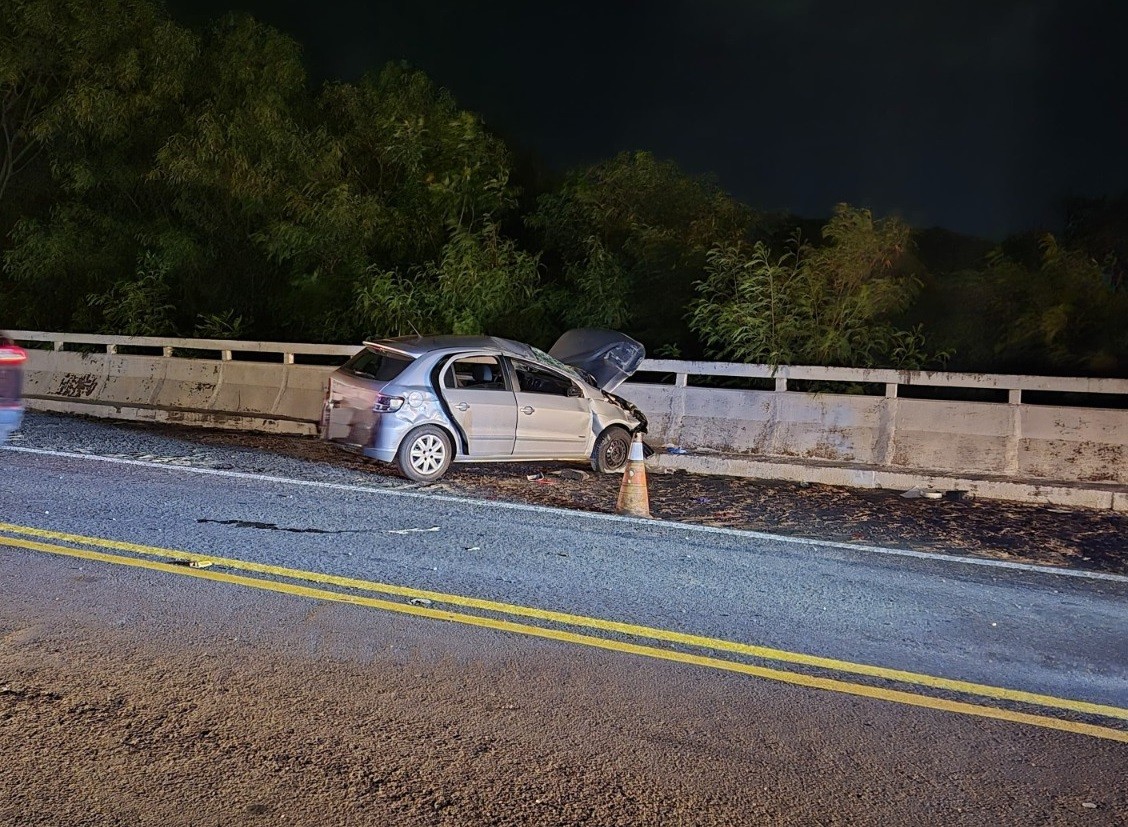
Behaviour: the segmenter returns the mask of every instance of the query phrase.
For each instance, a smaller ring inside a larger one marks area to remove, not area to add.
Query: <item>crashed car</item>
[[[321,425],[322,438],[383,462],[396,464],[405,476],[419,482],[432,482],[442,477],[453,462],[542,461],[586,460],[598,472],[622,471],[628,460],[634,433],[645,433],[647,419],[636,407],[612,392],[640,366],[645,347],[626,335],[611,331],[585,329],[566,332],[547,353],[523,343],[487,336],[411,336],[364,342],[364,348],[329,376]]]
[[[0,333],[0,444],[6,442],[9,434],[19,428],[23,417],[22,386],[23,370],[28,354],[10,339]]]

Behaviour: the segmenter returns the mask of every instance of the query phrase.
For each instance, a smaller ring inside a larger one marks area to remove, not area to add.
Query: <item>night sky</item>
[[[696,0],[692,2],[509,0],[498,2],[339,0],[169,0],[170,11],[181,22],[200,24],[232,8],[247,11],[301,42],[313,80],[354,79],[393,60],[405,60],[430,75],[519,149],[531,151],[558,170],[609,158],[623,150],[648,150],[694,174],[712,174],[721,187],[757,209],[785,209],[805,217],[825,216],[839,200],[900,214],[916,227],[939,226],[998,239],[1009,233],[1061,225],[1061,200],[1068,195],[1121,195],[1128,187],[1128,3],[1113,0],[951,0],[947,2],[804,0]]]

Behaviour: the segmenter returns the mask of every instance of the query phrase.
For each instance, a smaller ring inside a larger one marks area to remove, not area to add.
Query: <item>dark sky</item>
[[[390,60],[405,60],[424,71],[507,137],[561,169],[608,158],[622,150],[646,149],[692,173],[712,173],[723,188],[757,209],[786,209],[803,216],[824,216],[839,200],[870,207],[880,214],[897,212],[917,227],[937,225],[996,238],[1011,232],[1060,224],[1060,200],[1067,195],[1120,195],[1128,188],[1128,3],[1120,0],[867,0],[714,0],[631,2],[620,0],[511,0],[482,4],[466,0],[319,0],[168,0],[173,16],[198,24],[231,9],[246,10],[301,42],[313,78],[352,80]]]

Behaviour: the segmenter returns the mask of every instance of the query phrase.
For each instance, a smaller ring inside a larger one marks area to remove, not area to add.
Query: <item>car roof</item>
[[[492,336],[452,335],[433,335],[431,336],[407,336],[364,341],[365,345],[396,351],[415,357],[438,351],[485,350],[496,351],[509,355],[533,359],[534,355],[531,346],[510,340]]]

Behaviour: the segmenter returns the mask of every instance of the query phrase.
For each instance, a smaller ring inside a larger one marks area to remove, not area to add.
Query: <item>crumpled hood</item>
[[[620,332],[597,329],[577,329],[568,331],[561,336],[549,351],[549,355],[563,363],[579,369],[591,375],[600,389],[609,392],[613,391],[635,372],[645,357],[645,348],[641,343]]]

